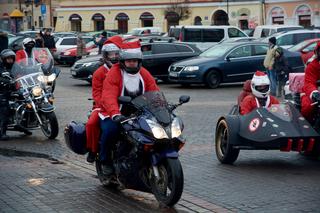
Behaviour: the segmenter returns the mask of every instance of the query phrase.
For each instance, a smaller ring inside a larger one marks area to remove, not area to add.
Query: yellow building
[[[121,33],[125,33],[133,28],[148,26],[160,27],[164,32],[168,30],[169,26],[176,25],[214,25],[228,24],[238,26],[241,28],[253,27],[262,23],[262,6],[261,1],[257,0],[252,1],[230,2],[218,0],[190,0],[186,3],[179,4],[183,0],[154,0],[150,1],[136,0],[119,0],[115,1],[95,0],[87,1],[65,0],[60,2],[60,8],[56,8],[57,14],[57,20],[56,31],[96,31],[104,29],[117,30]],[[227,14],[229,14],[229,21]]]

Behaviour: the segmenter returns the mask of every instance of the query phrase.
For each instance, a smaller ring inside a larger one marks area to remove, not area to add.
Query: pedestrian
[[[79,34],[77,38],[77,59],[81,59],[82,57],[82,56],[86,55],[86,45],[84,40],[83,39],[81,34]]]
[[[276,39],[275,37],[271,37],[269,40],[269,48],[268,50],[265,58],[263,64],[266,69],[270,82],[271,95],[276,96],[277,84],[276,76],[276,72],[274,70],[274,65],[276,53],[275,53],[278,46],[276,44]]]
[[[0,31],[0,52],[5,49],[8,49],[8,36],[6,32]]]
[[[42,37],[44,41],[44,47],[48,48],[50,51],[52,55],[53,53],[54,52],[56,48],[54,38],[51,34],[51,33],[49,29],[46,29],[45,32],[44,36],[42,33]]]
[[[38,33],[36,33],[35,40],[36,44],[35,42],[35,47],[38,48],[44,48],[44,39],[42,37],[40,32]]]
[[[105,31],[103,31],[100,36],[100,37],[95,39],[94,42],[99,48],[99,52],[97,53],[101,54],[101,50],[104,43],[107,39],[107,32]]]
[[[283,50],[281,47],[277,47],[275,54],[276,53],[274,66],[274,70],[276,74],[277,84],[277,97],[282,97],[283,91],[284,91],[283,89],[287,80],[288,80],[289,71],[289,67],[288,62],[284,55]]]

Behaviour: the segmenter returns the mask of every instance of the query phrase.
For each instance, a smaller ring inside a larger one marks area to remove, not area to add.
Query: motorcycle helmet
[[[265,98],[269,95],[270,91],[270,81],[268,77],[264,72],[260,71],[256,71],[251,81],[251,89],[254,96],[258,98]]]
[[[106,43],[108,44],[104,44],[102,48],[102,54],[104,59],[106,59],[106,60],[111,62],[111,65],[117,63],[118,63],[119,59],[119,51],[120,51],[119,47],[112,43]],[[116,53],[114,55],[116,56],[110,57],[109,53],[110,54],[112,53]]]
[[[31,51],[33,47],[35,47],[36,42],[35,41],[33,38],[25,38],[22,43],[25,50],[27,51]]]
[[[135,74],[139,72],[142,65],[142,57],[141,46],[139,41],[135,41],[137,42],[132,42],[124,43],[123,47],[120,52],[120,65],[121,69],[130,74]],[[138,62],[138,63],[137,67],[128,67],[125,65],[125,61],[128,60],[134,60],[135,58]]]
[[[3,64],[6,68],[11,69],[15,61],[16,54],[10,49],[3,49],[5,50],[1,51],[0,56]],[[13,62],[12,63],[8,63],[6,59],[8,58],[12,58],[13,60]]]

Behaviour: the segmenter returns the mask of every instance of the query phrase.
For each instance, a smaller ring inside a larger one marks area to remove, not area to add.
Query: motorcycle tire
[[[184,179],[182,167],[179,159],[166,159],[158,165],[159,175],[160,177],[158,181],[153,174],[150,181],[151,187],[152,192],[158,201],[163,204],[167,206],[173,206],[180,200],[183,190],[184,183]],[[170,192],[168,195],[168,190]]]
[[[41,129],[45,136],[50,139],[55,139],[58,135],[59,131],[59,127],[57,118],[54,112],[49,112],[51,113],[44,113],[41,115],[41,119],[44,125],[41,126]]]

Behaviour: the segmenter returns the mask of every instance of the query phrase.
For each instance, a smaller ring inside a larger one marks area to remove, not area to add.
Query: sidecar
[[[292,103],[288,103],[273,105],[269,108],[258,108],[245,115],[240,115],[239,111],[240,111],[239,107],[241,100],[238,99],[238,104],[233,107],[228,115],[220,117],[217,123],[215,135],[215,144],[216,156],[221,163],[227,164],[231,164],[237,160],[239,153],[241,149],[248,150],[277,150],[289,152],[290,151],[295,151],[299,152],[304,151],[312,151],[315,145],[315,143],[319,141],[320,136],[304,118]]]

